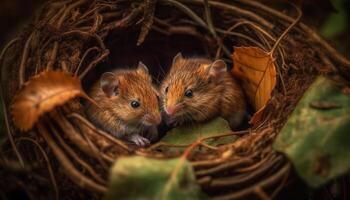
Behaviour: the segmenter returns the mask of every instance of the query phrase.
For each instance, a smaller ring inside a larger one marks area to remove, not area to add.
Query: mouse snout
[[[182,105],[178,103],[176,104],[169,104],[165,107],[165,111],[167,115],[172,117],[173,116],[178,112],[179,112],[180,109],[182,109]]]
[[[161,118],[160,114],[147,114],[144,116],[144,120],[147,125],[159,125],[161,122]]]
[[[165,110],[167,115],[172,116],[176,113],[177,109],[176,105],[169,105],[171,106],[167,105]]]

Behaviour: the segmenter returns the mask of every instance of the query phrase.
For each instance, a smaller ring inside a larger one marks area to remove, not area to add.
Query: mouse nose
[[[174,105],[169,105],[171,106],[167,106],[165,110],[167,115],[171,116],[175,114],[177,109],[178,108]]]

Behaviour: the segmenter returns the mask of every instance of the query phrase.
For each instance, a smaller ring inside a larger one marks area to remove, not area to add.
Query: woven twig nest
[[[44,5],[27,29],[7,45],[2,54],[2,80],[1,84],[7,116],[10,134],[9,138],[15,148],[8,154],[17,156],[23,164],[38,163],[49,170],[50,179],[56,193],[68,187],[86,189],[94,193],[100,194],[105,192],[109,167],[118,157],[136,154],[144,156],[165,159],[182,155],[182,153],[158,151],[156,147],[140,150],[133,149],[92,124],[85,116],[83,102],[78,96],[87,97],[76,81],[80,79],[84,89],[89,88],[102,72],[115,66],[136,64],[140,59],[147,63],[155,80],[160,81],[175,54],[181,51],[215,57],[225,58],[228,63],[232,63],[231,54],[234,46],[256,46],[269,51],[286,28],[295,21],[294,17],[290,17],[278,11],[253,1],[210,1],[208,5],[202,0],[187,1],[183,0],[107,1],[98,0],[92,1],[79,0],[77,1],[52,1]],[[273,150],[272,144],[275,137],[305,90],[318,73],[332,73],[349,69],[350,63],[308,27],[299,22],[295,27],[290,30],[277,47],[274,55],[278,74],[277,85],[263,114],[263,120],[249,129],[231,133],[240,136],[237,141],[202,152],[194,152],[188,156],[194,169],[198,182],[209,196],[219,199],[230,199],[245,198],[257,196],[263,198],[267,195],[273,198],[287,183],[291,169],[290,163],[280,154]],[[44,106],[45,97],[68,87],[72,91]],[[30,116],[30,124],[18,99],[30,104],[35,109],[41,110]],[[49,162],[58,162],[58,167],[52,167]],[[67,177],[73,184],[64,184]],[[44,90],[51,91],[46,94],[37,94]],[[15,101],[19,104],[12,105],[12,112],[9,105]],[[23,123],[20,127],[14,126]]]

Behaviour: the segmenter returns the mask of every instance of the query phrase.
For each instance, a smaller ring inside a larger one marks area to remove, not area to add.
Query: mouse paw
[[[137,134],[134,134],[130,136],[129,139],[130,141],[135,143],[137,146],[141,147],[145,147],[150,145],[150,141],[148,139]]]

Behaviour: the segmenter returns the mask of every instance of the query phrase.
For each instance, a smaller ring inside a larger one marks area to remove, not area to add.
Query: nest
[[[57,198],[64,190],[71,197],[77,196],[74,191],[88,190],[92,192],[83,195],[98,197],[106,191],[107,179],[110,165],[120,156],[137,155],[165,159],[182,156],[190,161],[195,171],[198,183],[209,196],[218,199],[237,199],[257,197],[265,199],[269,197],[274,198],[291,180],[291,164],[280,154],[272,149],[274,139],[296,105],[298,100],[317,74],[323,73],[330,74],[349,71],[350,62],[339,54],[309,27],[298,21],[295,13],[290,16],[254,1],[238,0],[239,1],[163,0],[126,1],[118,0],[97,0],[91,1],[79,0],[77,1],[51,1],[42,6],[30,25],[16,38],[7,45],[1,55],[2,69],[2,79],[1,84],[8,128],[8,149],[5,156],[16,157],[21,165],[42,168],[41,173],[48,177],[53,193]],[[218,136],[236,135],[240,138],[234,142],[214,148],[205,145],[204,139],[189,145],[184,151],[170,152],[158,150],[162,143],[143,150],[134,149],[96,127],[86,118],[82,99],[75,98],[63,102],[43,114],[28,131],[22,132],[15,126],[11,116],[10,106],[17,94],[22,91],[28,81],[40,79],[40,72],[53,70],[66,72],[80,79],[84,88],[89,88],[102,72],[113,66],[132,65],[142,59],[149,67],[154,79],[160,81],[171,62],[173,56],[178,52],[201,54],[214,58],[223,58],[232,65],[231,53],[234,46],[258,46],[268,52],[275,44],[281,38],[274,54],[278,75],[278,83],[263,114],[263,121],[248,129]],[[282,38],[280,37],[292,23],[298,23]],[[205,151],[191,152],[197,146],[203,147]]]

